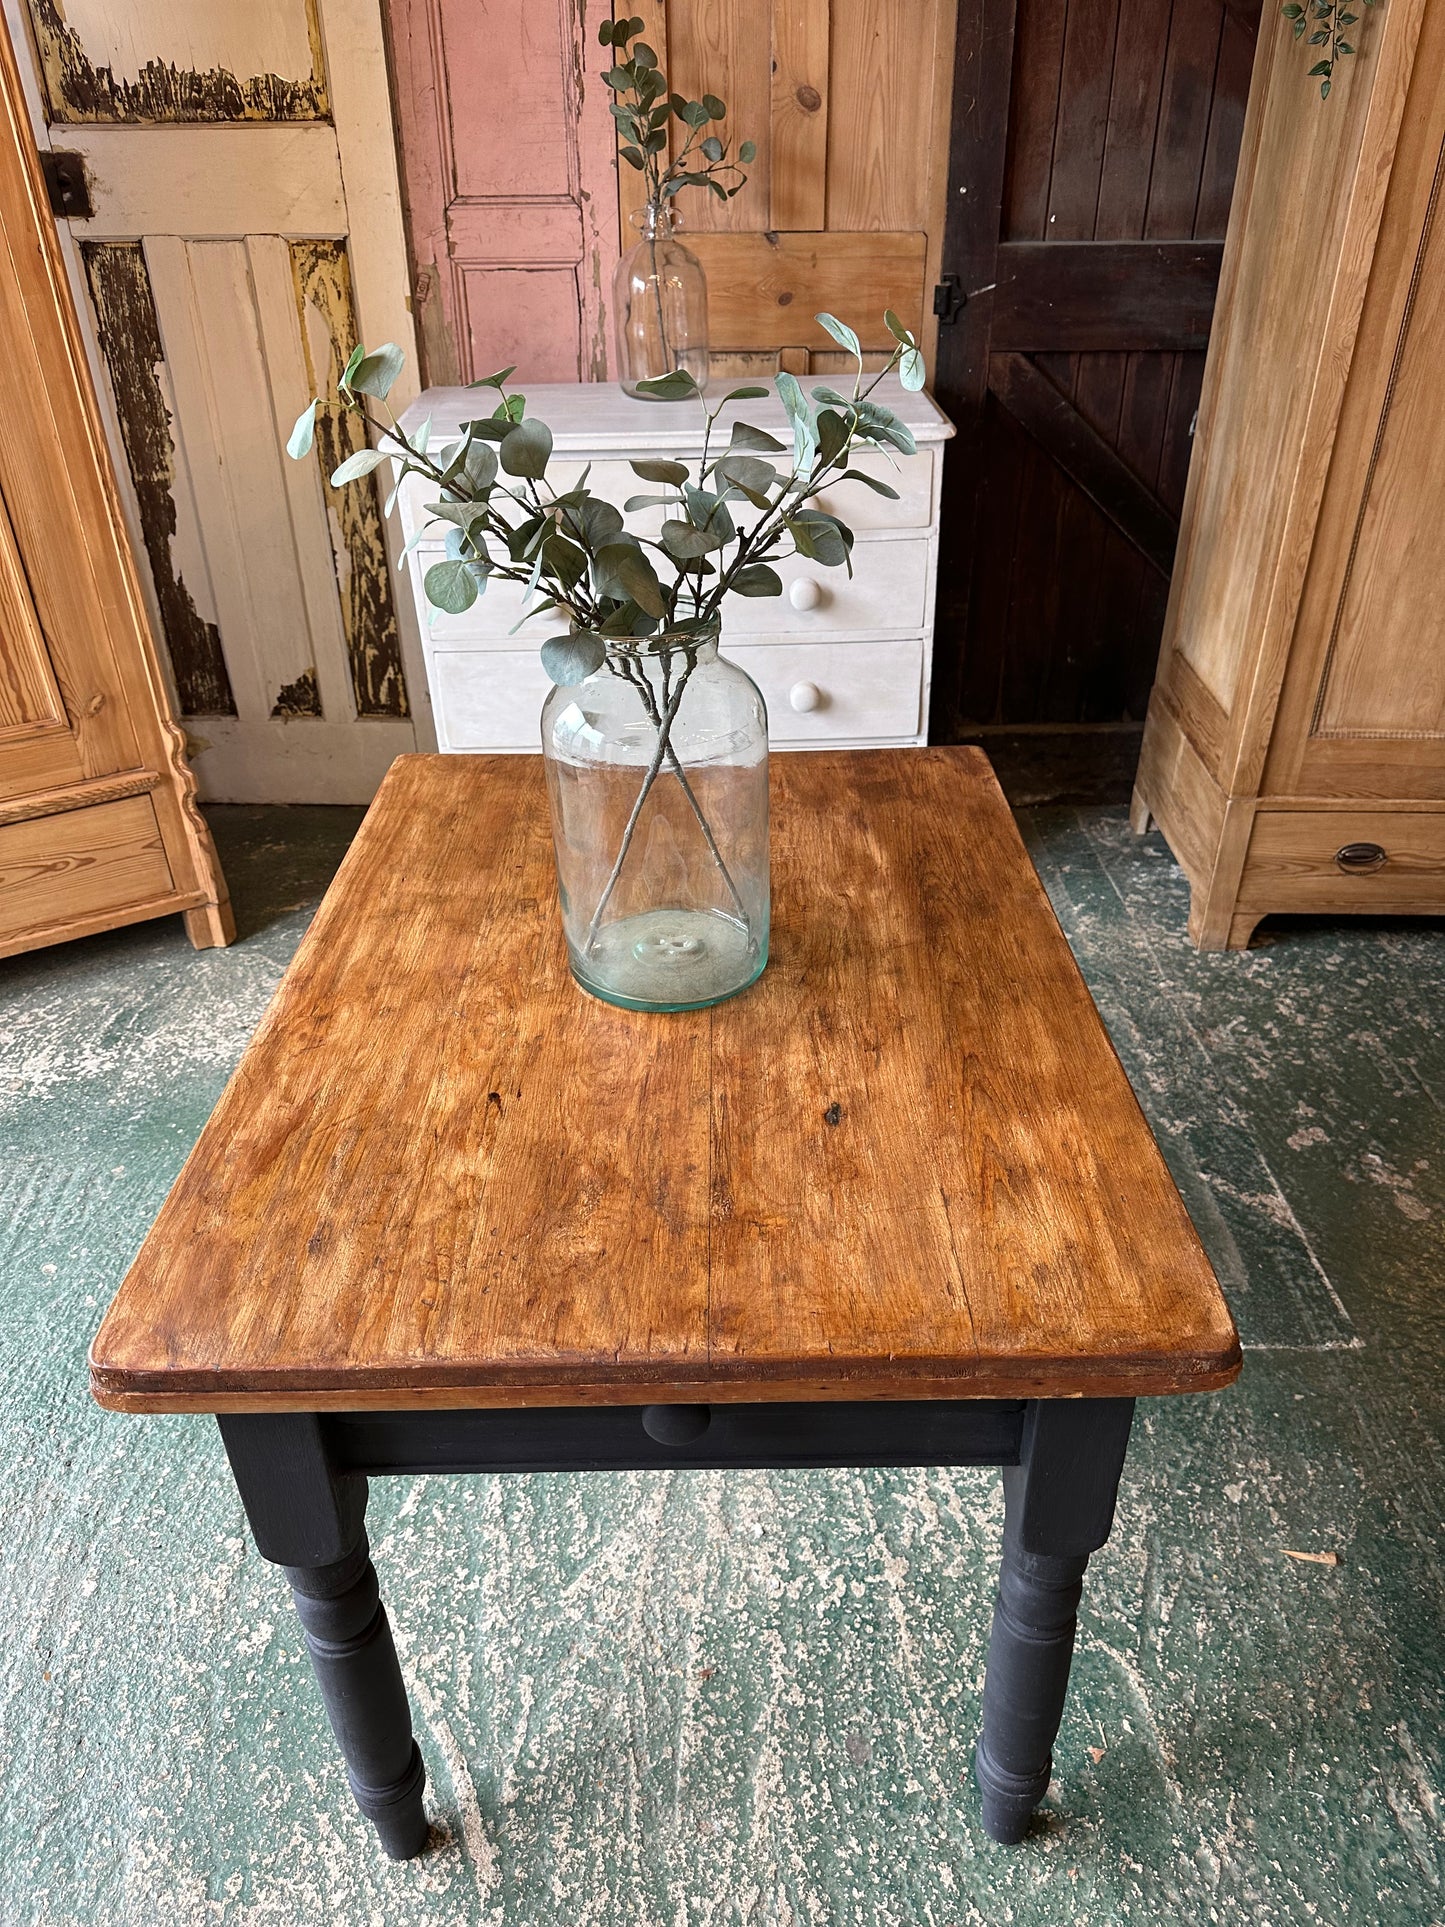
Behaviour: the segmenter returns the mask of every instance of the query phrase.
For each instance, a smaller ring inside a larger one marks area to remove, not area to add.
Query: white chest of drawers
[[[899,492],[895,502],[855,482],[829,490],[827,502],[856,532],[852,575],[796,558],[778,564],[786,589],[782,598],[727,599],[721,648],[756,681],[767,703],[771,742],[778,748],[907,746],[925,741],[931,666],[943,444],[954,429],[927,396],[906,394],[892,377],[875,394],[910,426],[919,448],[912,457],[864,453],[852,465],[876,473]],[[549,687],[537,650],[549,630],[544,616],[513,632],[521,612],[521,587],[498,582],[461,617],[431,610],[421,588],[426,569],[442,555],[440,528],[410,551],[408,567],[419,613],[440,750],[456,752],[539,751],[539,713]],[[649,488],[634,475],[628,460],[650,455],[695,458],[701,451],[702,415],[697,403],[657,404],[633,400],[612,384],[550,384],[527,388],[527,412],[549,423],[555,440],[548,481],[565,488],[590,464],[589,488],[617,505]],[[488,390],[440,388],[424,392],[401,419],[408,434],[430,416],[432,454],[458,440],[461,422],[491,410],[495,399]],[[732,418],[744,418],[791,441],[781,403],[769,399],[727,405],[720,419],[722,445]],[[425,524],[434,486],[411,476],[398,502],[408,540]]]

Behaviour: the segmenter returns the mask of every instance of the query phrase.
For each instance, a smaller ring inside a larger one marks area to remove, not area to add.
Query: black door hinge
[[[959,275],[945,274],[933,290],[932,311],[942,322],[949,323],[956,321],[966,304],[967,299]]]
[[[53,150],[41,150],[40,160],[51,210],[58,218],[89,219],[94,216],[94,210],[82,154]]]

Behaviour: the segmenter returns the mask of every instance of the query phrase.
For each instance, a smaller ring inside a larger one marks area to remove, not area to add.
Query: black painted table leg
[[[328,1460],[319,1419],[306,1414],[256,1415],[224,1415],[217,1420],[259,1551],[285,1570],[333,1731],[345,1759],[351,1790],[361,1811],[375,1824],[385,1853],[398,1861],[422,1853],[429,1828],[423,1808],[424,1766],[412,1734],[409,1704],[363,1527],[367,1488],[364,1476],[337,1473]]]
[[[982,1734],[974,1761],[986,1833],[1001,1843],[1020,1841],[1051,1777],[1051,1749],[1060,1725],[1072,1660],[1077,1610],[1087,1558],[1108,1539],[1132,1419],[1133,1400],[1038,1400],[1027,1408],[1019,1466],[1004,1468],[1005,1528],[1003,1559],[984,1688]]]

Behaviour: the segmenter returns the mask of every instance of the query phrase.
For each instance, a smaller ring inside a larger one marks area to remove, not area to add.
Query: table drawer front
[[[851,481],[829,488],[819,502],[857,531],[926,529],[933,520],[937,463],[933,450],[926,450],[910,457],[898,456],[895,461],[872,451],[860,453],[850,465],[898,491],[897,501],[884,497],[863,483]],[[660,492],[657,485],[639,479],[627,461],[610,456],[592,461],[587,482],[590,491],[620,508],[633,496]],[[439,497],[435,483],[413,475],[406,480],[399,498],[408,535],[426,520],[426,505]],[[588,463],[584,455],[554,454],[546,479],[558,494],[576,485]],[[651,533],[664,517],[660,512],[629,517],[629,525],[636,533]],[[696,451],[690,456],[671,454],[665,458],[696,461]],[[746,504],[739,504],[739,514],[751,514]]]
[[[780,748],[862,741],[897,741],[914,737],[920,729],[924,643],[918,638],[903,641],[817,644],[744,644],[726,653],[756,681],[769,707],[770,741]],[[447,751],[539,750],[539,712],[550,687],[535,649],[515,650],[437,648],[431,659],[431,678],[440,747]],[[795,698],[812,707],[795,708]]]
[[[1254,822],[1238,903],[1242,909],[1441,913],[1445,908],[1445,812],[1348,810],[1340,811],[1260,811]]]
[[[725,632],[730,638],[841,637],[863,633],[904,635],[922,630],[928,622],[930,545],[926,538],[861,542],[855,547],[852,579],[844,569],[827,569],[798,556],[776,565],[785,585],[783,596],[763,598],[729,597],[725,606]],[[442,548],[425,545],[414,551],[410,559],[419,607],[436,647],[464,644],[514,650],[520,637],[513,632],[523,613],[523,584],[499,579],[461,616],[433,610],[426,602],[422,586],[427,570],[443,557]],[[526,633],[540,642],[560,624],[544,615],[529,620]]]

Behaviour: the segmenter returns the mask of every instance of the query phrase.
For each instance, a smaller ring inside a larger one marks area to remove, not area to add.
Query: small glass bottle
[[[599,670],[579,684],[553,689],[543,706],[542,731],[564,926],[572,972],[581,987],[610,1003],[634,1010],[671,1011],[705,1007],[738,993],[757,979],[767,962],[770,912],[768,836],[768,746],[765,702],[750,677],[718,653],[716,633],[678,632],[616,642]]]
[[[637,395],[637,383],[681,369],[691,373],[701,389],[706,387],[709,370],[706,278],[701,264],[677,237],[678,219],[673,203],[649,204],[630,215],[641,237],[620,259],[614,279],[614,310],[619,380],[626,393]]]

